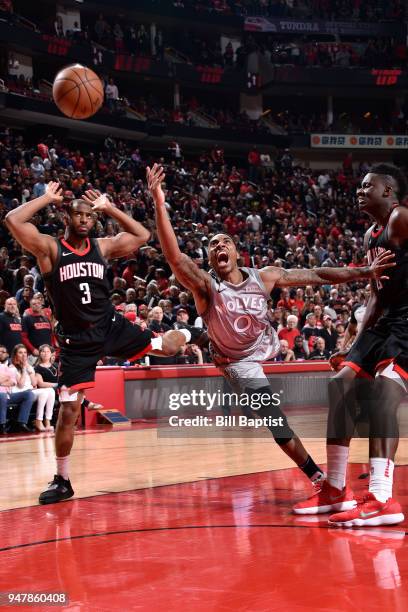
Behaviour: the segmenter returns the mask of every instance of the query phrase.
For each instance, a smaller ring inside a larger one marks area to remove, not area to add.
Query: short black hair
[[[380,163],[375,165],[371,168],[370,172],[374,174],[386,176],[390,176],[394,179],[398,186],[397,198],[399,201],[403,201],[407,195],[408,189],[408,185],[406,177],[402,170],[398,167],[392,164],[384,163]]]
[[[77,207],[78,205],[83,204],[90,206],[92,206],[91,205],[80,197],[78,198],[72,199],[71,201],[64,204],[64,209],[65,207],[66,212],[70,213],[73,209]]]
[[[233,243],[234,241],[233,236],[232,236],[226,232],[216,232],[210,237],[209,244],[215,236],[220,235],[226,236],[232,240]]]

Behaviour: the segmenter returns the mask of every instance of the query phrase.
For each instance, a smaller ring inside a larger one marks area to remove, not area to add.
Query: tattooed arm
[[[370,266],[366,266],[357,268],[332,268],[328,267],[309,269],[284,269],[271,266],[264,268],[260,271],[261,277],[269,293],[273,287],[282,287],[346,283],[352,281],[366,279],[370,279],[387,280],[389,278],[383,274],[389,268],[395,266],[395,262],[390,261],[395,257],[390,251],[385,251],[376,257]]]

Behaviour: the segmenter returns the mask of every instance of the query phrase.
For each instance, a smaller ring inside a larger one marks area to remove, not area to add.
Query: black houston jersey
[[[85,250],[80,253],[67,243],[64,239],[57,240],[58,254],[56,262],[52,271],[43,277],[54,308],[54,313],[64,332],[75,332],[85,329],[103,319],[112,309],[109,297],[109,285],[106,274],[107,264],[101,253],[96,239],[87,238]]]
[[[391,244],[388,237],[388,224],[383,228],[378,229],[372,228],[368,241],[368,247],[367,256],[370,264],[375,257],[386,250],[388,250],[395,254],[395,259],[396,267],[385,270],[384,275],[388,276],[389,280],[382,281],[376,280],[380,300],[383,307],[385,315],[408,316],[408,240],[402,248],[398,248]]]

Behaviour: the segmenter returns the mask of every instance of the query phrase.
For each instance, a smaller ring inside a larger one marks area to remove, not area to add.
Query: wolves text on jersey
[[[235,332],[242,333],[249,329],[256,318],[257,322],[266,316],[267,308],[267,303],[265,297],[258,295],[242,295],[240,296],[227,299],[221,306],[217,304],[215,307],[221,315],[224,315],[226,310],[229,313],[236,313],[238,315],[234,320],[233,325]]]

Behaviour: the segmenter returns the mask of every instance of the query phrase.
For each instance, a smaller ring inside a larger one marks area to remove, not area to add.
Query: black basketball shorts
[[[133,361],[140,358],[151,350],[151,344],[152,332],[148,329],[142,330],[140,326],[133,324],[119,313],[113,311],[102,323],[83,331],[72,334],[65,334],[57,329],[57,337],[60,347],[60,362],[58,383],[59,387],[65,386],[75,391],[95,386],[95,373],[97,362],[105,356],[111,356],[126,360]]]
[[[398,372],[402,378],[408,379],[408,319],[405,317],[397,317],[383,316],[378,321],[374,327],[363,331],[357,340],[353,345],[342,366],[348,366],[355,370],[362,377],[374,377],[378,369],[394,362],[394,370]]]

